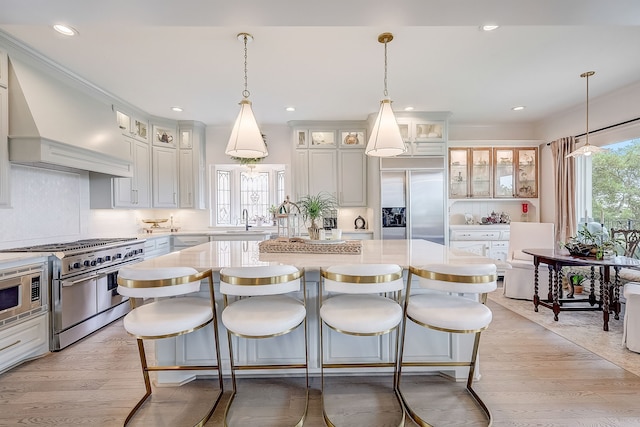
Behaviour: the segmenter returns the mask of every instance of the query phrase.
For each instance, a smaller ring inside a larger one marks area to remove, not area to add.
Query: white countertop
[[[226,234],[235,235],[247,234],[252,235],[277,234],[277,227],[251,227],[247,232],[241,228],[212,228],[197,230],[180,230],[172,232],[167,229],[158,229],[150,233],[146,232],[137,234],[135,237],[142,239],[146,239],[165,236],[179,235],[228,235]],[[373,230],[365,229],[342,229],[343,235],[360,234],[373,234]]]
[[[239,266],[254,266],[276,264],[291,264],[297,267],[312,270],[339,264],[386,263],[394,263],[406,268],[411,265],[424,265],[430,263],[448,263],[457,264],[480,263],[496,263],[492,259],[449,248],[438,244],[423,240],[363,240],[361,254],[320,254],[298,253],[260,253],[258,247],[259,241],[216,241],[205,243],[151,259],[135,264],[133,268],[149,268],[187,266],[199,269],[211,269],[217,271],[224,267]]]
[[[509,230],[511,224],[498,223],[500,224],[476,224],[470,225],[466,224],[452,225],[450,224],[449,228],[455,230],[467,230],[486,229],[490,229]]]

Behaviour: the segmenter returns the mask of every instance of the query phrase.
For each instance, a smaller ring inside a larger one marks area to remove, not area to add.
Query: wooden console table
[[[554,314],[554,320],[558,320],[559,311],[596,310],[603,310],[603,331],[609,331],[608,325],[610,310],[614,311],[616,320],[618,319],[620,310],[619,295],[619,287],[620,283],[619,272],[621,268],[640,268],[640,260],[623,256],[618,256],[607,259],[598,260],[594,258],[572,256],[566,250],[544,249],[524,249],[523,252],[533,256],[535,269],[534,290],[534,308],[537,313],[539,305],[552,309]],[[591,275],[591,294],[588,300],[590,307],[566,307],[561,304],[576,302],[580,300],[560,299],[561,291],[560,279],[562,266],[579,266],[598,267],[600,271],[600,279],[601,291],[600,300],[596,301],[593,292],[594,277]],[[548,265],[550,277],[549,286],[549,293],[546,300],[541,300],[538,294],[538,271],[540,263]],[[614,271],[614,279],[611,281],[611,267]],[[599,307],[594,307],[597,302]]]

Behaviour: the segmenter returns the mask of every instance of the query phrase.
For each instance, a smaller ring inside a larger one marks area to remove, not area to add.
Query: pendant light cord
[[[245,99],[249,98],[250,93],[247,88],[248,88],[247,67],[247,46],[248,38],[247,34],[244,34],[244,89],[242,93],[242,94]]]
[[[386,98],[388,97],[387,82],[387,41],[385,38],[384,47],[384,96]]]

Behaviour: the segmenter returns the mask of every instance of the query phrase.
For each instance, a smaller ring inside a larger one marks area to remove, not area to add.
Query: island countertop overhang
[[[335,265],[346,264],[391,263],[397,264],[406,269],[410,266],[419,266],[431,263],[464,264],[473,263],[496,263],[493,259],[454,249],[424,240],[416,239],[414,240],[363,240],[361,254],[273,253],[260,253],[259,248],[259,241],[212,241],[144,261],[132,267],[140,268],[175,267],[187,266],[201,270],[210,268],[215,271],[228,267],[253,266],[283,264],[289,264],[312,271]]]

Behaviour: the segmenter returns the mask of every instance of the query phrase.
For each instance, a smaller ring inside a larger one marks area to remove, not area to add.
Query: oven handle
[[[62,281],[62,287],[70,287],[79,283],[88,281],[89,280],[97,278],[99,276],[96,274],[93,275],[84,277],[80,279],[69,282],[70,281]]]

